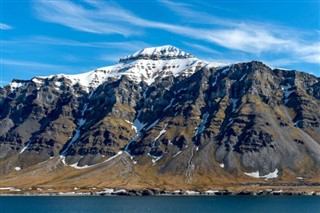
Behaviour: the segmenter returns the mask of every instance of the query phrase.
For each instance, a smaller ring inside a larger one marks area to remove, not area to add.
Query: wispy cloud
[[[62,73],[66,72],[71,69],[69,67],[53,64],[40,63],[35,61],[18,60],[9,58],[1,58],[0,61],[0,65],[4,71],[5,70],[7,71],[6,72],[15,73],[11,76],[15,76],[14,78],[24,78],[20,76],[22,76],[29,75],[33,77],[36,76],[41,76],[50,74],[55,73]],[[2,77],[6,80],[1,84],[6,86],[7,82],[12,80],[12,77],[10,78],[11,75],[7,75],[10,73],[6,73],[6,75]]]
[[[119,7],[115,5],[110,3],[106,3],[106,10],[102,10],[102,5],[98,2],[90,1],[86,1],[92,6],[96,8],[92,9],[87,9],[79,3],[77,4],[70,1],[43,1],[34,1],[34,8],[39,18],[44,21],[61,24],[76,30],[88,32],[92,33],[105,34],[120,34],[126,36],[135,33],[135,29],[129,27],[126,23],[126,18],[130,18],[130,13]]]
[[[244,20],[222,19],[203,12],[197,12],[200,11],[192,7],[195,5],[180,3],[167,0],[159,0],[159,2],[184,19],[193,21],[199,24],[205,23],[215,25],[215,30],[205,29],[200,29],[198,33],[193,36],[195,38],[202,39],[219,45],[229,49],[238,50],[251,53],[259,54],[263,52],[283,53],[292,59],[281,59],[280,61],[288,63],[307,62],[309,63],[320,64],[320,42],[319,35],[316,35],[317,32],[307,32],[283,26],[279,26],[269,23],[262,23]],[[194,32],[191,28],[183,30],[183,32],[190,36]],[[314,39],[304,38],[306,35],[310,37],[310,33]],[[192,17],[198,17],[195,19]]]
[[[120,61],[118,60],[126,55],[124,54],[119,54],[115,53],[117,54],[109,54],[101,55],[99,58],[101,61],[114,62]]]
[[[214,54],[221,55],[222,53],[206,46],[201,45],[193,43],[187,42],[182,42],[186,45],[190,47],[201,51],[202,52]]]
[[[180,15],[187,16],[191,15],[189,14],[194,14],[194,9],[192,5],[184,2],[175,2],[167,0],[158,0],[158,2],[162,4],[166,7],[170,9],[172,11]]]
[[[13,27],[7,24],[1,23],[0,24],[0,30],[9,30],[13,29]]]
[[[166,0],[158,0],[158,2],[173,12],[177,15],[181,17],[181,20],[187,20],[188,22],[192,22],[200,24],[207,24],[205,25],[212,24],[226,26],[234,26],[241,23],[241,21],[231,20],[229,20],[225,18],[220,18],[204,12],[201,12],[198,7],[194,4],[185,3],[177,2]],[[188,19],[185,18],[188,17]],[[199,2],[202,3],[204,2]]]
[[[59,65],[58,65],[42,63],[31,61],[23,61],[19,60],[7,59],[2,58],[0,61],[0,64],[5,65],[10,65],[26,67],[43,68],[63,69],[67,68]]]
[[[70,46],[83,47],[102,48],[102,49],[106,48],[123,49],[131,51],[135,51],[140,48],[149,46],[149,44],[145,43],[145,42],[133,40],[129,40],[121,42],[87,42],[68,39],[60,38],[56,38],[44,36],[30,36],[32,37],[21,38],[13,40],[4,40],[2,41],[3,45],[24,44],[39,44],[61,46]]]
[[[245,20],[236,20],[224,18],[224,19],[213,16],[213,15],[197,11],[192,5],[179,3],[167,0],[159,0],[159,2],[183,18],[189,20],[202,24],[202,23],[215,25],[214,30],[197,28],[185,29],[185,33],[189,35],[195,30],[199,30],[199,34],[204,33],[203,35],[194,35],[194,37],[202,38],[207,41],[215,43],[227,48],[240,50],[245,52],[258,53],[258,54],[263,51],[270,51],[277,52],[281,51],[285,52],[292,51],[297,52],[304,48],[308,52],[315,52],[313,51],[318,48],[312,48],[318,46],[319,40],[315,41],[309,40],[308,42],[304,41],[303,37],[307,32],[283,26],[279,26],[269,23],[264,23]],[[309,32],[308,35],[312,33],[315,38],[319,38],[319,36],[315,36],[313,32]]]
[[[61,24],[77,30],[93,33],[110,34],[120,34],[126,36],[140,33],[146,28],[151,28],[161,30],[193,39],[210,43],[223,47],[230,50],[235,50],[258,55],[264,53],[286,54],[289,59],[295,59],[296,61],[320,64],[320,52],[318,36],[310,36],[314,39],[307,39],[297,30],[265,23],[256,23],[247,21],[224,19],[215,17],[211,15],[195,10],[187,3],[175,3],[171,1],[163,0],[159,2],[183,18],[190,20],[190,17],[197,17],[198,24],[190,26],[178,25],[144,19],[135,15],[114,2],[103,1],[88,0],[80,3],[74,3],[70,1],[38,1],[34,2],[34,8],[39,18],[45,21]],[[209,24],[211,27],[206,27],[203,23]]]
[[[294,43],[292,48],[293,50],[293,54],[298,58],[300,57],[303,61],[311,63],[320,64],[320,41],[312,44],[308,44]],[[290,47],[289,49],[291,49]]]
[[[31,76],[41,76],[60,73],[67,73],[71,74],[74,73],[74,74],[88,71],[89,70],[93,70],[95,67],[81,65],[81,66],[72,66],[54,64],[46,63],[41,63],[36,61],[20,60],[13,59],[9,58],[2,58],[0,61],[0,65],[7,68],[4,69],[7,70],[11,70],[11,72],[18,74],[31,74]]]
[[[4,86],[10,83],[11,82],[7,81],[0,80],[0,86]]]
[[[271,67],[275,67],[280,68],[282,66],[286,66],[291,65],[296,63],[296,61],[291,59],[277,59],[273,60],[264,60],[264,63]]]

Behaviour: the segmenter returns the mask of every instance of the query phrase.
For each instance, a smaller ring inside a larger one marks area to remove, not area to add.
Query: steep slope
[[[172,46],[163,46],[154,48],[146,48],[122,59],[116,65],[77,75],[57,75],[46,77],[36,77],[28,81],[15,80],[9,85],[0,89],[0,149],[1,171],[4,183],[12,183],[15,175],[26,178],[26,186],[38,181],[31,173],[45,176],[45,182],[61,186],[71,181],[88,185],[138,187],[142,186],[177,187],[185,185],[191,187],[203,187],[221,183],[262,181],[267,178],[276,181],[297,181],[297,176],[309,180],[317,180],[320,175],[320,89],[319,78],[305,73],[270,68],[262,63],[257,61],[227,65],[204,62]],[[99,176],[103,174],[109,176],[104,179]]]

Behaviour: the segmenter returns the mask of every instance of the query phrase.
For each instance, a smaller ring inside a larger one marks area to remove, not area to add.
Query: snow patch
[[[165,107],[163,111],[164,111],[171,107],[173,102],[175,99],[176,98],[172,98],[168,106]]]
[[[196,126],[196,131],[195,136],[201,133],[205,130],[205,125],[207,122],[208,116],[209,118],[209,113],[204,113],[206,114],[203,114],[200,125],[197,127]]]
[[[148,86],[145,91],[144,91],[142,96],[143,96],[144,99],[146,99],[146,94],[149,88]]]
[[[181,190],[176,190],[172,192],[175,194],[180,194],[181,192]]]
[[[139,83],[143,81],[148,85],[150,85],[159,77],[164,78],[170,76],[189,76],[202,67],[207,66],[208,64],[193,57],[191,55],[171,46],[162,46],[164,47],[147,48],[124,58],[117,64],[112,66],[102,67],[85,73],[73,75],[67,75],[63,74],[47,76],[37,77],[31,80],[37,83],[43,83],[43,79],[52,79],[53,77],[62,78],[66,78],[70,80],[69,86],[73,86],[77,84],[81,85],[87,93],[91,92],[89,98],[91,97],[92,93],[98,86],[102,84],[110,78],[115,79],[119,79],[123,76],[127,76],[131,80]],[[146,56],[151,54],[152,55],[158,54],[162,56],[159,59],[155,60],[143,57],[135,58],[140,55]],[[134,60],[129,60],[129,59],[137,58]]]
[[[139,111],[138,109],[138,113],[134,121],[133,122],[132,128],[136,131],[136,133],[140,132],[144,127],[146,124],[141,122],[140,122],[139,118],[141,114],[142,110],[141,108]]]
[[[262,177],[262,178],[269,179],[277,178],[278,176],[278,169],[275,170],[275,171],[263,176]]]
[[[57,81],[57,82],[54,83],[55,86],[59,88],[60,86],[61,88],[62,83]]]
[[[150,125],[149,124],[148,128],[145,130],[148,131],[158,124],[160,120],[161,119],[158,119],[155,121]]]
[[[108,162],[114,159],[123,154],[123,151],[119,151],[117,154],[109,158],[102,163],[104,163]]]
[[[205,194],[209,195],[213,195],[219,192],[218,190],[208,190],[204,192],[206,193]]]
[[[90,92],[88,98],[89,99],[91,99],[92,95],[93,97],[94,90]]]
[[[185,193],[185,195],[200,195],[200,192],[187,190]]]
[[[225,66],[227,67],[223,67],[223,68],[219,70],[221,74],[226,74],[231,68],[231,66]]]
[[[78,166],[78,162],[75,163],[68,166],[70,166],[76,169],[85,169],[93,167],[99,164],[91,165]],[[102,162],[103,163],[109,162],[110,161],[116,158],[122,154],[123,154],[123,151],[120,151],[115,155]],[[65,161],[65,157],[63,156],[62,158],[62,162],[66,165],[67,165]]]
[[[111,189],[108,188],[104,189],[104,192],[108,194],[110,194],[114,192],[114,189]]]
[[[163,156],[162,155],[160,156],[154,156],[148,153],[148,155],[152,158],[152,162],[154,166]]]
[[[136,140],[141,136],[141,132],[140,131],[144,128],[146,124],[141,122],[139,119],[140,115],[141,115],[142,109],[140,109],[140,111],[139,109],[136,117],[132,124],[132,128],[136,133],[136,135],[129,141],[125,147],[125,152],[129,154],[130,156],[130,152],[129,148],[130,144]]]
[[[178,151],[173,157],[173,158],[180,154],[182,151]]]
[[[125,119],[126,122],[132,125],[133,123]]]
[[[60,192],[57,194],[67,196],[74,195],[77,193],[75,192]]]
[[[215,76],[214,79],[215,79],[211,86],[214,87],[217,83],[218,76]]]
[[[83,117],[85,112],[87,111],[88,107],[88,103],[85,103],[83,108],[81,112],[81,116]]]
[[[239,99],[237,99],[231,98],[230,101],[232,104],[232,112],[235,112],[237,105],[237,103]]]
[[[81,130],[77,129],[76,128],[75,133],[72,138],[70,142],[68,144],[66,148],[62,153],[61,155],[65,156],[67,152],[70,147],[80,136],[80,131]]]
[[[173,46],[169,45],[165,45],[163,46],[146,48],[136,52],[131,55],[125,57],[121,60],[130,60],[138,57],[139,56],[156,56],[164,58],[167,57],[192,57],[192,55],[181,50]]]
[[[40,77],[34,77],[36,78],[32,78],[32,81],[37,84],[43,85],[43,79]]]
[[[174,91],[174,93],[175,95],[181,93],[179,92],[184,91],[188,89],[186,88],[184,88],[177,91]]]
[[[24,86],[25,84],[25,83],[13,81],[13,82],[10,83],[10,88],[12,92],[19,88],[20,87]]]
[[[80,136],[81,131],[80,130],[81,127],[86,123],[86,119],[83,118],[79,118],[77,122],[77,127],[75,131],[75,133],[72,138],[68,143],[67,147],[65,148],[61,154],[63,156],[65,156],[68,150],[72,144],[76,141],[77,141]],[[84,104],[83,109],[81,111],[81,116],[83,117],[85,112],[86,112],[88,108],[88,104],[86,104],[88,103]]]
[[[25,145],[27,146],[23,146],[25,147],[20,151],[20,155],[21,154],[28,148],[31,143],[31,141],[30,141]]]
[[[248,176],[250,176],[256,178],[260,178],[259,171],[255,172],[247,173],[243,173]]]
[[[94,166],[96,165],[89,165],[91,166],[86,165],[82,166],[77,166],[78,164],[78,162],[75,163],[68,166],[75,168],[76,169],[85,169],[90,168]]]
[[[287,104],[289,96],[295,91],[291,89],[294,88],[290,85],[288,84],[285,86],[281,86],[282,91],[284,91],[284,96],[285,100],[284,98],[284,103]]]
[[[153,140],[156,141],[158,139],[166,132],[167,124],[166,124],[164,128],[159,132],[159,135]]]
[[[15,167],[16,172],[17,171],[20,171],[21,169],[21,167]]]
[[[238,80],[240,81],[244,80],[244,79],[247,75],[247,73],[246,73]]]
[[[275,169],[275,171],[263,176],[260,176],[259,171],[255,172],[247,173],[243,173],[245,174],[252,177],[257,178],[262,178],[267,180],[270,179],[277,178],[278,176],[278,169]]]
[[[0,187],[0,190],[13,191],[20,191],[22,190],[14,187]]]
[[[124,193],[128,192],[124,189],[121,189],[114,192],[114,193],[118,194],[120,193]]]
[[[66,157],[62,155],[60,155],[61,162],[66,166],[67,166],[65,159]]]
[[[86,123],[86,119],[80,118],[77,123],[80,128],[82,126]]]
[[[227,125],[228,126],[232,125],[234,120],[235,119],[231,118],[230,117],[229,122]]]

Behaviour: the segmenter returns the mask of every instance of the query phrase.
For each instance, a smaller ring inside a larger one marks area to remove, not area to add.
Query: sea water
[[[223,212],[257,212],[261,213],[266,212],[288,212],[292,213],[297,212],[302,213],[306,212],[315,213],[320,213],[320,197],[312,196],[157,196],[143,197],[135,196],[131,197],[113,196],[106,196],[104,197],[94,196],[15,196],[0,196],[0,213],[59,213],[80,213],[84,212],[97,213],[158,213],[180,213]]]

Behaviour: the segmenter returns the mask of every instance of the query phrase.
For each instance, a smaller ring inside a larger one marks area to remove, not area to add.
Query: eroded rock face
[[[186,176],[188,180],[193,180],[197,171],[210,174],[219,166],[231,174],[241,171],[250,172],[259,171],[260,177],[277,170],[280,174],[287,170],[300,174],[319,174],[320,156],[320,89],[319,78],[305,73],[276,69],[272,69],[260,62],[241,63],[223,66],[216,66],[200,61],[189,54],[171,46],[140,51],[123,59],[113,67],[101,68],[86,74],[72,76],[60,75],[43,78],[36,77],[29,81],[14,80],[12,84],[0,89],[0,160],[4,162],[14,162],[27,167],[59,155],[66,164],[80,167],[96,165],[124,151],[131,155],[138,164],[143,165],[161,164],[157,171],[162,174],[173,173]],[[14,163],[9,163],[1,170],[9,173],[14,167]]]

